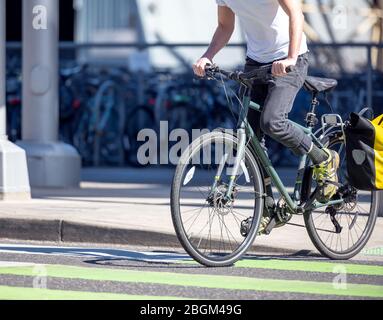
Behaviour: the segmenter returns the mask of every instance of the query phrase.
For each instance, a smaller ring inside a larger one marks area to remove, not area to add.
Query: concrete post
[[[9,142],[6,133],[6,57],[6,9],[5,0],[0,0],[0,200],[19,200],[30,199],[30,189],[28,175],[26,156],[24,150]]]
[[[26,150],[31,184],[35,187],[74,187],[79,185],[81,165],[81,159],[76,150],[71,146],[58,141],[59,113],[59,86],[58,82],[59,66],[58,58],[59,54],[58,44],[59,30],[59,0],[23,0],[23,103],[22,140],[18,145]]]

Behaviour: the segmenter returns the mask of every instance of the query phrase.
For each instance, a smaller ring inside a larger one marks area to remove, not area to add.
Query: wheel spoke
[[[334,224],[330,219],[330,215],[318,210],[312,213],[309,218],[311,222],[307,225],[309,233],[317,236],[312,237],[318,248],[323,248],[321,252],[332,257],[326,252],[330,252],[336,256],[343,256],[352,254],[361,250],[361,246],[364,242],[365,238],[370,234],[367,231],[370,224],[373,220],[372,218],[374,214],[372,206],[372,193],[366,201],[367,196],[364,192],[358,193],[359,197],[350,200],[356,202],[349,202],[339,207],[335,206],[331,209],[336,211],[335,217],[337,221],[342,228],[340,232],[336,232]],[[340,167],[338,172],[339,182],[347,186],[346,149],[344,143],[344,139],[336,138],[332,140],[326,146],[333,150],[337,150],[340,156]]]
[[[201,140],[196,148],[195,141],[188,154],[189,159],[184,159],[177,169],[179,175],[175,178],[179,183],[179,189],[175,188],[179,194],[172,195],[172,210],[175,200],[180,209],[175,213],[180,215],[180,219],[174,221],[176,228],[180,228],[178,233],[185,234],[186,237],[179,237],[186,250],[191,246],[193,250],[187,250],[199,262],[201,256],[212,263],[216,264],[239,258],[251,244],[240,232],[243,221],[252,218],[254,222],[259,219],[256,215],[262,215],[263,206],[261,201],[256,201],[259,195],[263,195],[263,190],[258,190],[256,186],[261,185],[262,178],[255,169],[256,160],[249,161],[249,151],[246,151],[244,163],[248,171],[241,172],[241,175],[236,177],[231,199],[225,199],[231,179],[228,175],[233,167],[228,161],[223,166],[220,180],[216,178],[219,166],[220,157],[211,156],[212,162],[207,165],[201,164],[196,166],[196,170],[191,171],[192,161],[198,153],[201,157],[204,149],[213,151],[234,149],[234,157],[236,153],[236,146],[231,139],[224,138],[220,139],[216,138],[211,139],[207,138]],[[251,227],[248,237],[253,235],[257,231]],[[192,254],[194,249],[199,255]],[[178,226],[180,220],[182,227]],[[182,184],[186,181],[187,185]]]

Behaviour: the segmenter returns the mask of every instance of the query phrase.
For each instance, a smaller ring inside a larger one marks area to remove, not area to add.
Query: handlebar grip
[[[206,63],[205,70],[206,71],[208,71],[212,69],[213,67],[213,65],[208,63],[207,65]]]
[[[287,73],[291,73],[296,71],[296,66],[290,66],[288,67],[287,67],[286,71]]]
[[[205,67],[205,79],[206,77],[209,78],[214,77],[214,74],[217,70],[217,66],[214,64],[207,64]]]

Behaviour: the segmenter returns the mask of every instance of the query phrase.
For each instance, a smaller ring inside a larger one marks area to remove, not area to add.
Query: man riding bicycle
[[[314,164],[314,176],[320,188],[319,202],[327,202],[337,193],[338,171],[340,161],[338,153],[328,149],[321,149],[314,144],[311,138],[300,129],[292,125],[288,120],[288,115],[291,111],[297,94],[303,85],[308,71],[308,50],[306,37],[303,31],[304,18],[300,0],[216,0],[218,7],[218,26],[207,52],[193,65],[194,74],[201,77],[205,76],[205,69],[212,61],[218,52],[224,48],[229,41],[234,31],[236,17],[238,18],[246,36],[248,46],[245,72],[272,63],[272,70],[273,80],[267,83],[255,83],[252,92],[252,100],[263,107],[262,114],[250,109],[248,117],[249,122],[259,139],[263,141],[266,134],[290,149],[298,156],[307,154]],[[286,72],[291,66],[295,68],[290,72]]]

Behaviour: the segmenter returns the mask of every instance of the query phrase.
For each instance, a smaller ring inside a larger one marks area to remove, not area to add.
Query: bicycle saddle
[[[314,77],[307,76],[304,86],[306,90],[315,94],[323,92],[328,92],[335,88],[338,84],[337,80],[324,78]]]

